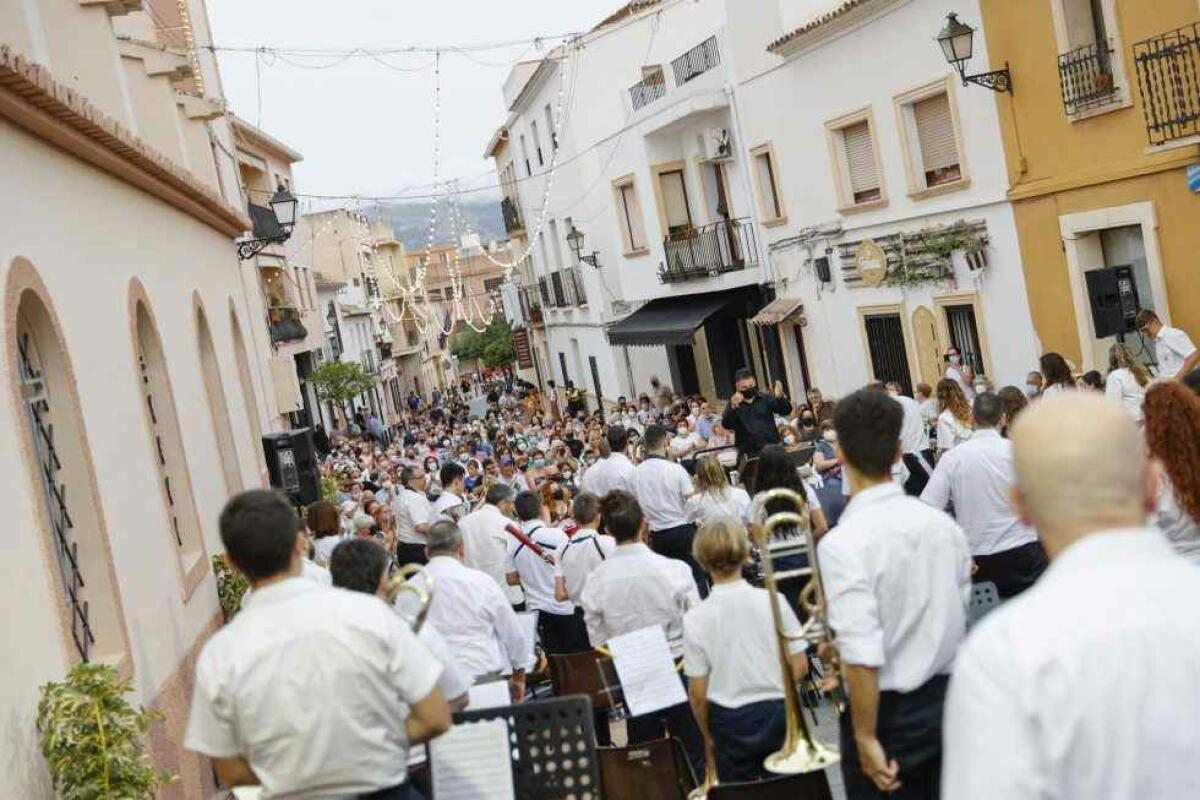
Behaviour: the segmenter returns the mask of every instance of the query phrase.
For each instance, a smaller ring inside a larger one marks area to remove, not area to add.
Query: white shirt
[[[433,656],[443,668],[441,675],[437,681],[437,685],[448,702],[468,693],[473,681],[472,676],[466,673],[458,663],[444,638],[434,625],[426,622],[417,634],[418,640],[425,645]]]
[[[972,555],[990,555],[1025,545],[1036,540],[1036,532],[1019,521],[1011,507],[1010,490],[1015,481],[1012,443],[993,429],[980,429],[967,441],[945,453],[936,466],[919,499],[940,510],[946,510],[948,504],[953,502],[955,518],[965,534]]]
[[[712,491],[694,494],[687,500],[687,512],[690,520],[700,525],[708,520],[720,517],[731,517],[749,523],[749,512],[751,501],[747,491],[740,487],[727,487],[722,493]]]
[[[496,481],[511,487],[518,492],[530,490],[528,482],[523,472],[515,469],[511,478],[506,478],[502,473],[496,476]]]
[[[612,536],[599,534],[593,529],[580,529],[565,543],[560,546],[557,552],[557,574],[563,576],[568,596],[572,602],[578,604],[584,587],[592,571],[609,557],[616,548],[616,541]]]
[[[1132,372],[1126,368],[1119,368],[1109,373],[1106,380],[1105,393],[1109,400],[1120,403],[1136,422],[1141,423],[1143,416],[1142,408],[1144,397],[1144,390],[1138,383]]]
[[[532,646],[504,593],[488,574],[467,567],[451,556],[439,555],[431,559],[424,571],[413,578],[414,582],[424,583],[426,574],[433,580],[433,591],[427,621],[437,627],[458,663],[466,673],[474,678],[494,672],[508,673],[531,665]]]
[[[1161,378],[1174,378],[1189,357],[1196,352],[1196,348],[1187,333],[1177,328],[1170,327],[1163,325],[1154,340],[1156,357],[1158,364],[1157,375]]]
[[[407,514],[403,515],[397,513],[397,537],[398,541],[410,544],[425,544],[425,538],[418,533],[413,526],[431,524],[435,518],[432,505],[424,493],[405,488],[400,497]]]
[[[1200,775],[1194,763],[1200,748],[1200,632],[1200,570],[1173,553],[1157,532],[1135,529],[1092,534],[1072,544],[1056,558],[1035,585],[987,616],[972,633],[958,657],[945,708],[942,795],[946,800],[1026,800],[1092,798],[1135,800],[1200,797]]]
[[[975,393],[972,386],[966,382],[959,366],[950,365],[946,367],[944,375],[945,378],[952,380],[958,384],[964,395],[968,404],[973,402]]]
[[[311,580],[293,578],[259,589],[234,619],[214,634],[203,647],[196,668],[196,681],[185,743],[187,749],[213,757],[244,756],[263,785],[262,798],[323,798],[351,796],[395,785],[405,780],[407,747],[403,715],[396,711],[401,702],[411,705],[425,698],[436,686],[442,667],[396,615],[375,596],[322,586]]]
[[[434,519],[456,522],[462,519],[469,512],[469,507],[461,497],[449,491],[443,491],[436,499],[432,507]]]
[[[903,409],[903,420],[899,438],[902,452],[908,454],[919,454],[923,451],[929,449],[929,437],[924,418],[920,406],[916,400],[905,395],[892,395],[892,399],[899,403]]]
[[[581,479],[581,491],[602,498],[615,489],[627,491],[632,491],[630,480],[635,468],[633,464],[624,454],[618,452],[598,461],[586,470]]]
[[[699,595],[690,567],[682,561],[661,556],[640,543],[619,545],[609,557],[591,573],[581,595],[590,642],[594,646],[601,646],[612,637],[654,625],[662,625],[673,655],[677,657],[683,653],[683,615],[692,606],[699,603]]]
[[[684,618],[685,674],[691,677],[709,676],[707,699],[725,708],[738,708],[751,703],[783,698],[783,680],[768,591],[739,580],[733,583],[715,584],[705,600],[687,612]],[[795,634],[801,625],[788,602],[781,595],[777,597],[785,632]],[[789,641],[789,653],[803,653],[807,643],[802,638]]]
[[[477,510],[468,514],[459,521],[458,525],[463,534],[464,550],[463,562],[467,567],[481,571],[492,577],[502,589],[506,589],[506,563],[509,541],[513,538],[505,530],[506,524],[512,524],[512,520],[504,516],[495,505],[486,504]]]
[[[319,565],[328,565],[331,555],[336,546],[343,541],[347,537],[343,535],[336,534],[313,539],[314,555],[314,562]]]
[[[949,450],[971,437],[972,430],[968,424],[961,421],[947,408],[937,417],[936,438],[937,449],[941,451]]]
[[[1164,471],[1160,479],[1158,505],[1156,513],[1156,524],[1176,551],[1194,563],[1200,564],[1200,524],[1180,505],[1170,480]]]
[[[965,610],[970,594],[970,557],[962,530],[948,515],[904,494],[903,490],[891,482],[862,490],[852,498],[836,526],[818,543],[818,556],[829,607],[829,625],[836,631],[841,659],[848,664],[878,668],[880,690],[913,691],[938,674],[950,672],[957,649],[965,633]]]
[[[332,586],[332,576],[328,569],[306,558],[302,560],[301,569],[301,577],[315,581],[326,586]]]
[[[633,492],[639,502],[651,531],[659,531],[686,525],[689,520],[686,509],[686,500],[693,490],[691,479],[684,467],[661,457],[650,457],[635,468],[631,478]]]
[[[561,615],[570,615],[574,613],[574,604],[569,601],[556,601],[555,596],[555,577],[557,573],[557,565],[548,564],[529,547],[510,535],[506,561],[506,573],[518,572],[525,593],[527,606],[530,611],[541,611]],[[552,556],[569,541],[565,533],[559,529],[547,525],[540,520],[522,522],[521,527],[531,540],[539,546],[544,553]]]
[[[919,406],[923,423],[927,426],[935,425],[938,415],[936,399],[929,398],[923,401],[920,401]]]

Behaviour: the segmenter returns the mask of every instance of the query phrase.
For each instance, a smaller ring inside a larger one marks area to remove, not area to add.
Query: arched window
[[[135,302],[135,343],[139,384],[143,397],[154,463],[166,506],[170,533],[177,546],[184,579],[184,597],[189,598],[205,573],[207,564],[174,402],[162,344],[145,303],[140,299]]]
[[[61,606],[74,660],[121,663],[129,653],[109,546],[95,490],[89,450],[68,358],[64,352],[53,317],[34,289],[25,287],[18,296],[15,329],[7,329],[15,343],[21,405],[34,488],[41,497],[40,510],[50,550],[56,587],[60,590]],[[17,269],[31,275],[31,268]]]
[[[201,371],[212,419],[227,491],[231,494],[240,492],[244,487],[238,463],[237,451],[230,426],[230,419],[218,362],[209,326],[202,308],[196,307],[196,319]]]

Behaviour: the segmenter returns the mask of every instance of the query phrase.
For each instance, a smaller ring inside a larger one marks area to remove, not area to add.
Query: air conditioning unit
[[[706,159],[713,160],[729,158],[732,154],[732,149],[730,135],[727,129],[719,128],[707,129],[701,136],[703,151]]]

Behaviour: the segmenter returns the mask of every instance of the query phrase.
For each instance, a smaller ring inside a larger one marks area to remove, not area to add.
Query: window
[[[770,144],[764,144],[751,150],[760,203],[764,219],[764,224],[777,224],[786,220],[781,197],[773,148]]]
[[[1051,4],[1059,53],[1058,70],[1064,108],[1069,118],[1074,120],[1125,107],[1131,103],[1123,70],[1121,50],[1113,0],[1052,0]]]
[[[197,308],[196,319],[201,371],[212,419],[222,469],[228,494],[241,492],[244,487],[239,467],[236,447],[233,440],[228,410],[218,360],[213,343],[210,329],[203,311]]]
[[[642,212],[635,187],[633,175],[618,178],[614,183],[614,188],[618,219],[622,238],[624,255],[632,255],[648,248]]]
[[[659,197],[666,227],[669,235],[677,235],[690,230],[693,226],[692,217],[682,168],[674,168],[658,172]]]
[[[39,498],[39,513],[46,552],[53,554],[54,583],[63,601],[63,634],[72,662],[102,660],[117,666],[127,653],[128,647],[121,619],[120,599],[112,579],[113,565],[94,488],[94,477],[69,361],[54,319],[35,291],[27,288],[18,295],[14,342],[19,382],[14,388],[28,452],[31,485]],[[23,271],[20,259],[12,269]]]
[[[520,147],[527,177],[532,175],[531,165],[529,155],[527,143],[524,134],[521,134],[519,138]]]
[[[886,202],[870,109],[864,109],[827,123],[826,127],[829,134],[833,166],[839,197],[840,211],[845,212],[875,207]]]
[[[563,260],[562,250],[562,246],[559,235],[557,220],[551,219],[548,223],[550,237],[555,258],[554,267],[557,269],[566,266]]]
[[[912,394],[912,384],[903,322],[900,313],[891,311],[878,313],[866,312],[860,310],[873,380],[884,382],[895,382],[901,385],[904,394]]]
[[[145,303],[140,301],[135,305],[135,350],[139,387],[142,393],[152,457],[166,508],[168,530],[178,550],[180,564],[185,578],[184,587],[185,598],[189,597],[207,568],[206,559],[186,462],[178,417],[172,394],[163,347]]]
[[[543,152],[537,124],[536,120],[531,120],[530,125],[531,132],[537,159],[538,166],[544,166]]]
[[[557,151],[558,147],[558,143],[553,113],[551,106],[548,102],[544,107],[544,111],[548,134],[550,138],[552,150]]]
[[[902,144],[906,158],[906,168],[910,194],[917,198],[952,188],[962,188],[968,184],[962,149],[959,121],[948,83],[944,78],[898,96],[895,100]]]

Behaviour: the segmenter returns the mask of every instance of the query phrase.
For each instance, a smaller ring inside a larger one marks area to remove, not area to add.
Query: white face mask
[[[975,393],[978,394],[986,393],[988,390],[988,386],[981,384],[977,384],[974,388]]]
[[[959,355],[953,354],[948,357],[949,364],[957,366],[960,363],[961,359]]]
[[[677,429],[677,434],[682,437],[687,435],[687,429],[682,427]]]
[[[836,431],[829,430],[823,433],[823,437],[826,442],[833,443],[837,442],[837,435]]]
[[[1031,397],[1035,397],[1040,393],[1040,389],[1037,385],[1029,383],[1025,388],[1027,396]]]

